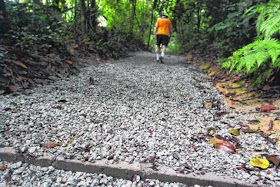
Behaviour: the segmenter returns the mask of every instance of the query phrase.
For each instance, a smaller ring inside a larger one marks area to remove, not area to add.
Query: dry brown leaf
[[[209,143],[213,144],[215,148],[226,152],[235,153],[236,148],[235,145],[232,144],[232,143],[219,139],[215,137],[211,137],[213,138],[210,138]]]
[[[280,133],[280,120],[275,119],[275,118],[268,117],[258,118],[259,122],[258,123],[254,123],[250,121],[249,122],[248,127],[251,129],[258,131],[263,132],[268,135],[272,135],[274,133]],[[278,136],[279,138],[279,135]]]
[[[236,149],[234,145],[232,143],[228,142],[225,142],[225,141],[221,144],[217,144],[215,147],[220,150],[231,153],[235,153],[235,149]]]
[[[208,109],[213,107],[211,106],[214,105],[210,102],[205,102],[204,104],[204,108]]]
[[[263,91],[267,91],[271,89],[272,88],[268,85],[265,85],[262,89]]]
[[[3,171],[7,169],[7,165],[5,164],[1,166],[0,167],[0,171]]]
[[[279,108],[274,106],[275,105],[263,104],[260,108],[256,107],[256,110],[259,111],[270,112],[272,110],[276,110]]]
[[[22,67],[26,69],[28,69],[26,65],[23,63],[19,61],[14,61],[15,64]]]
[[[270,122],[268,124],[268,131],[272,130],[273,126],[273,121],[271,119]]]
[[[70,60],[66,60],[66,61],[69,65],[73,65],[73,62]]]
[[[273,163],[276,167],[278,167],[280,163],[280,156],[278,155],[266,155],[266,159]]]
[[[271,170],[267,170],[266,173],[267,174],[271,174],[272,173]]]
[[[14,85],[10,85],[9,88],[12,92],[16,92],[20,89],[18,87]]]
[[[48,148],[53,148],[57,146],[60,146],[60,143],[54,142],[47,142],[49,143],[45,143],[41,145],[41,147]]]

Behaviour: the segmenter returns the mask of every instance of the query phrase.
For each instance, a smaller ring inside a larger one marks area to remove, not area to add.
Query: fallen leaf
[[[268,124],[268,131],[272,130],[273,126],[273,121],[271,119],[270,122]]]
[[[5,164],[1,166],[0,167],[0,171],[3,171],[7,169],[7,165]]]
[[[272,173],[271,170],[267,170],[266,173],[267,175],[268,173],[268,175]]]
[[[149,160],[150,164],[152,162],[155,162],[156,156],[150,156],[148,160]]]
[[[250,159],[250,164],[255,167],[258,167],[264,169],[268,168],[269,164],[269,161],[267,159],[259,158],[261,157],[257,157]]]
[[[265,155],[266,159],[273,163],[276,167],[278,167],[280,163],[280,156],[278,155]]]
[[[253,171],[256,169],[248,167],[247,167],[245,163],[241,163],[243,164],[237,166],[236,169],[240,169],[245,171],[245,172],[249,173],[249,171]]]
[[[19,61],[14,61],[15,64],[20,66],[26,69],[28,69],[26,65],[23,63]]]
[[[213,144],[216,149],[231,153],[235,153],[236,148],[235,145],[227,141],[220,139],[217,138],[217,137],[213,137],[209,139],[209,143]]]
[[[73,134],[70,138],[71,139],[67,141],[66,145],[68,145],[72,143],[74,141],[75,137]]]
[[[184,115],[187,117],[189,117],[189,114],[185,112]]]
[[[272,88],[268,85],[265,85],[262,89],[263,91],[267,91],[271,89]]]
[[[27,153],[27,154],[29,157],[36,158],[36,155],[32,153],[31,154],[28,150]]]
[[[259,124],[260,122],[260,120],[249,120],[247,121],[251,124]]]
[[[214,127],[210,127],[207,131],[207,135],[214,134],[216,133],[216,129]]]
[[[111,160],[114,158],[114,154],[111,155],[107,157],[109,158],[106,159]]]
[[[149,133],[152,134],[153,134],[153,129],[152,128],[148,128]]]
[[[229,130],[228,132],[233,135],[235,136],[239,136],[240,134],[240,130],[238,129],[231,129],[233,130]]]
[[[218,112],[217,111],[216,116],[220,117],[224,115],[229,114],[229,112]]]
[[[197,148],[198,147],[194,144],[189,144],[188,146],[189,148],[193,148],[195,151]]]
[[[16,92],[20,89],[18,87],[14,85],[10,85],[9,88],[12,92]]]
[[[235,149],[236,149],[234,145],[232,143],[228,142],[226,142],[224,141],[223,143],[219,143],[215,145],[216,148],[223,151],[231,153],[235,153]]]
[[[56,106],[52,106],[52,108],[57,109],[62,109],[62,106],[60,105],[54,105]]]
[[[204,108],[208,109],[213,107],[211,106],[214,105],[210,102],[205,102],[204,104]]]
[[[242,132],[247,133],[257,133],[260,131],[248,128],[242,128],[242,130],[241,128]]]
[[[274,105],[265,104],[260,107],[261,108],[256,107],[256,110],[259,111],[270,112],[272,110],[276,110],[279,108],[274,106]]]
[[[192,168],[189,164],[185,162],[183,165],[185,167],[183,168],[192,169]]]
[[[74,63],[70,60],[66,60],[66,62],[70,65],[72,65]]]
[[[48,142],[50,143],[45,143],[41,145],[41,147],[48,148],[53,148],[60,145],[60,143],[54,142]]]

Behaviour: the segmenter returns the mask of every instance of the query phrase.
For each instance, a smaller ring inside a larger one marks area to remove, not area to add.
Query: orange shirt
[[[169,35],[170,33],[171,27],[172,29],[172,24],[170,20],[166,18],[159,18],[156,23],[156,27],[159,29],[157,29],[157,33],[155,34],[160,35]]]

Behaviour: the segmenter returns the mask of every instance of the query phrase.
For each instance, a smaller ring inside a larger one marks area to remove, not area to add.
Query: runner
[[[158,63],[159,61],[162,63],[163,63],[163,59],[165,55],[166,47],[168,46],[169,40],[171,36],[172,30],[171,32],[172,27],[172,24],[167,15],[162,15],[157,21],[154,30],[154,35],[156,35],[157,42],[156,47],[156,59]],[[160,49],[162,49],[161,52],[161,56],[160,53]]]

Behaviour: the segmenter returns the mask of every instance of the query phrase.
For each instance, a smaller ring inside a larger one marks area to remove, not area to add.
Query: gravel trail
[[[167,56],[164,64],[156,63],[153,54],[146,52],[132,53],[130,58],[121,59],[112,63],[83,68],[79,75],[48,83],[30,90],[30,94],[9,95],[2,97],[2,118],[0,146],[5,147],[13,147],[23,153],[28,152],[35,156],[42,156],[45,152],[68,159],[75,159],[92,162],[103,159],[108,160],[108,164],[120,161],[132,162],[145,162],[154,159],[155,164],[165,165],[183,173],[195,172],[201,174],[212,172],[218,175],[227,176],[245,181],[251,184],[266,186],[275,185],[280,185],[280,174],[273,172],[269,174],[263,171],[250,171],[249,173],[236,169],[236,165],[248,164],[256,147],[266,146],[270,154],[276,154],[280,151],[257,134],[241,134],[238,138],[243,149],[239,150],[234,154],[217,150],[209,143],[207,138],[202,138],[201,134],[206,133],[209,128],[214,127],[218,135],[229,136],[228,130],[238,126],[239,122],[248,118],[254,118],[254,116],[240,116],[239,111],[231,112],[216,119],[216,113],[228,111],[225,100],[219,93],[205,74],[193,66],[186,64],[184,58],[179,56]],[[69,172],[54,170],[55,175],[43,174],[46,178],[50,176],[48,183],[51,185],[52,178],[63,173],[70,176]],[[53,148],[43,148],[42,143],[57,142],[61,145]],[[92,178],[96,174],[81,174],[87,182],[87,177]],[[26,166],[29,173],[37,166]],[[207,102],[212,104],[211,108],[203,107]]]

